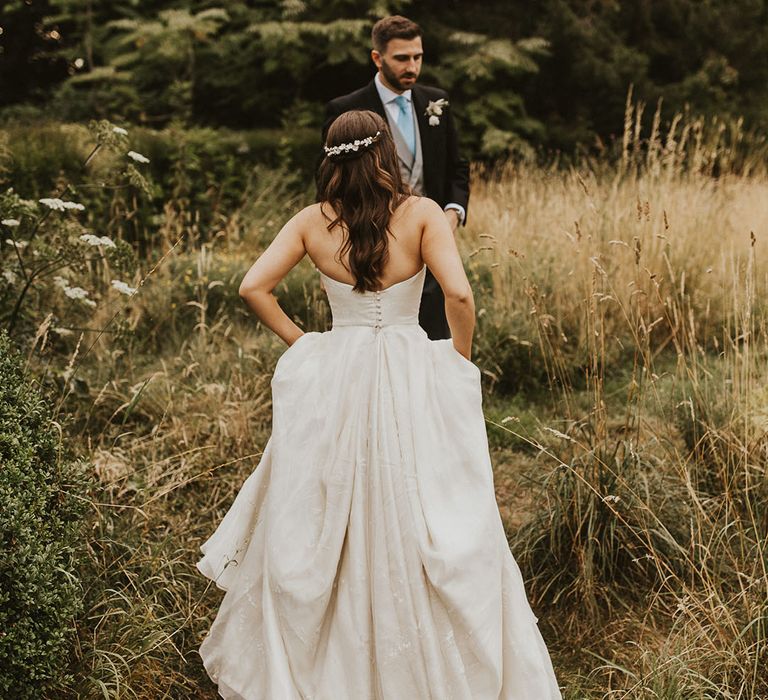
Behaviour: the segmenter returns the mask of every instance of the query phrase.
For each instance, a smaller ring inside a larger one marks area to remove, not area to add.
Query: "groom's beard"
[[[403,91],[410,89],[415,82],[405,86],[401,81],[402,78],[412,77],[412,78],[417,79],[418,75],[411,72],[407,72],[403,73],[399,76],[393,72],[384,60],[382,60],[381,71],[387,82],[394,88],[398,90]]]

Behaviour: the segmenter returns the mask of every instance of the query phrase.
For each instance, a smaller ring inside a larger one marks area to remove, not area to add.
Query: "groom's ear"
[[[372,49],[370,53],[371,58],[377,68],[381,68],[381,54],[376,49]]]

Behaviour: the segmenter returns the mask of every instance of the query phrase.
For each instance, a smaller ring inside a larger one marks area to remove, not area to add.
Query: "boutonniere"
[[[430,126],[436,126],[440,124],[440,118],[442,115],[444,109],[448,107],[449,103],[447,99],[442,98],[436,101],[429,101],[425,112],[425,115],[429,118],[428,122]]]

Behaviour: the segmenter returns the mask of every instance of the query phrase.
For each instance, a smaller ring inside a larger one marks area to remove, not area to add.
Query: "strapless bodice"
[[[387,326],[400,325],[417,325],[421,297],[426,271],[426,265],[419,272],[407,279],[392,285],[381,291],[355,292],[352,285],[338,281],[320,272],[331,308],[334,328],[342,326],[368,326],[378,330]]]

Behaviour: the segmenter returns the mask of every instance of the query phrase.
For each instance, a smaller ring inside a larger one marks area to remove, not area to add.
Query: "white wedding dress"
[[[199,650],[205,666],[223,698],[241,700],[549,700],[561,697],[550,659],[525,593],[520,571],[509,549],[496,502],[482,407],[479,369],[455,350],[450,340],[431,341],[418,324],[418,313],[426,269],[380,292],[354,293],[350,285],[322,276],[333,314],[332,331],[306,333],[279,358],[272,381],[273,429],[262,458],[212,536],[203,544],[198,569],[226,592],[215,620]]]

